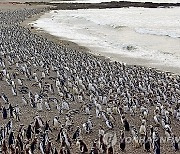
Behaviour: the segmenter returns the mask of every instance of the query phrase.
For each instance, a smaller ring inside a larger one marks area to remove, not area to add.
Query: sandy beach
[[[110,27],[111,23],[107,21],[101,24],[105,15],[99,15],[99,17],[92,19],[93,15],[93,11],[97,12],[93,9],[89,11],[84,10],[80,11],[61,11],[60,16],[52,11],[43,15],[35,21],[31,21],[32,25],[38,29],[40,27],[41,31],[43,30],[55,36],[59,37],[60,40],[71,40],[76,43],[88,47],[93,54],[104,56],[117,61],[126,63],[132,65],[139,65],[156,68],[160,70],[167,71],[177,74],[179,74],[180,70],[178,62],[179,52],[179,42],[178,38],[174,38],[170,37],[164,35],[165,32],[159,29],[163,36],[156,31],[152,34],[146,33],[147,29],[139,28],[139,30],[144,30],[145,32],[141,34],[141,32],[136,32],[134,27],[128,27],[126,21],[122,20],[122,24],[124,24],[124,28],[118,29]],[[137,9],[125,9],[124,10],[131,14],[134,10],[134,15],[142,12],[153,13],[153,8],[151,11],[147,9],[142,9],[137,13]],[[134,47],[136,50],[129,51],[124,50],[127,45]],[[52,26],[46,26],[43,22],[50,22],[51,19],[50,16],[53,16],[52,22]],[[96,13],[106,12],[111,14],[111,9],[110,9],[106,11],[102,9]],[[151,25],[155,24],[166,16],[161,15],[157,21],[151,24]],[[162,10],[163,11],[158,14],[164,14],[170,10],[166,9]],[[68,20],[63,20],[63,15],[67,15]],[[58,18],[62,18],[62,22],[58,24]],[[75,24],[74,29],[71,29],[70,24]],[[124,18],[127,19],[132,20],[128,15]],[[98,26],[98,18],[102,18]],[[112,25],[117,26],[112,19]],[[117,14],[119,11],[123,12],[123,10],[117,9]],[[135,25],[140,21],[136,20]],[[66,33],[65,29],[70,29]],[[102,31],[98,35],[98,30]],[[74,37],[71,37],[70,33],[74,35]],[[156,55],[158,55],[159,59],[156,59]],[[158,9],[154,9],[155,13]],[[146,20],[146,16],[142,20]],[[148,21],[144,23],[148,25]],[[119,16],[123,15],[122,12]],[[87,20],[86,24],[83,23]],[[82,13],[86,11],[86,14]],[[59,30],[58,27],[62,27]],[[112,10],[116,11],[114,8]],[[132,12],[129,11],[132,10]]]
[[[52,149],[57,148],[59,154],[62,144],[56,141],[60,128],[64,127],[64,133],[69,136],[72,143],[70,148],[71,154],[76,154],[80,153],[79,146],[71,139],[78,125],[82,129],[81,138],[87,145],[89,152],[95,139],[99,139],[99,124],[103,127],[106,132],[116,132],[117,138],[117,142],[114,147],[114,154],[118,154],[122,153],[119,147],[121,134],[120,130],[125,130],[121,120],[122,116],[120,112],[109,113],[108,118],[112,115],[115,120],[111,120],[114,126],[114,129],[109,129],[103,119],[96,117],[96,113],[99,103],[102,107],[102,111],[107,112],[108,108],[122,107],[125,113],[126,100],[124,100],[126,89],[134,99],[142,100],[139,107],[137,104],[135,113],[131,113],[133,106],[130,105],[128,112],[124,114],[131,126],[135,126],[139,133],[139,128],[142,122],[140,117],[142,117],[141,108],[143,106],[148,108],[148,116],[146,120],[148,136],[150,131],[150,125],[155,125],[153,118],[158,99],[155,94],[155,88],[167,88],[167,92],[159,91],[161,97],[161,92],[167,97],[167,100],[162,100],[162,105],[169,107],[171,104],[174,111],[180,98],[179,76],[174,76],[169,73],[163,73],[150,68],[142,67],[148,66],[148,62],[142,59],[133,59],[133,64],[130,58],[114,54],[96,53],[85,47],[49,34],[42,30],[38,30],[30,23],[37,20],[41,16],[48,11],[50,6],[38,5],[10,4],[0,4],[0,9],[2,12],[18,10],[23,10],[20,14],[28,12],[23,22],[16,22],[22,18],[15,20],[10,24],[7,15],[2,23],[1,28],[1,32],[4,37],[1,42],[3,51],[1,54],[2,61],[1,62],[0,71],[6,70],[7,74],[3,75],[2,81],[0,81],[1,89],[0,107],[8,108],[10,103],[14,108],[19,103],[20,115],[20,121],[16,121],[15,116],[4,119],[0,115],[0,126],[5,127],[9,120],[13,122],[13,129],[16,139],[20,125],[23,124],[26,130],[30,122],[33,126],[35,121],[35,116],[39,116],[44,122],[48,122],[52,130],[48,135],[48,142],[51,141],[52,145]],[[93,128],[91,133],[87,134],[82,126],[90,116],[83,111],[83,106],[90,106],[90,115],[92,115]],[[43,153],[39,149],[39,143],[44,130],[44,126],[40,128],[41,133],[32,136],[28,143],[26,137],[23,138],[23,143],[27,149],[36,136],[38,140],[37,147],[34,153],[39,154]],[[43,105],[43,110],[38,111],[37,106],[33,108],[29,96],[30,91],[35,98],[35,95],[42,95]],[[125,153],[131,154],[135,153],[140,154],[145,153],[143,146],[135,148],[133,142],[127,144]],[[170,114],[172,133],[179,137],[180,135],[179,129],[180,125],[179,121]],[[174,151],[170,142],[161,142],[161,153],[166,154],[180,153]],[[69,105],[69,110],[64,109],[62,114],[58,109],[52,98],[57,98],[60,107],[65,100]],[[66,130],[66,120],[68,113],[73,120],[72,130]],[[57,130],[53,130],[53,120],[55,116],[58,116],[60,123]],[[179,74],[180,72],[175,68],[165,68],[161,67],[160,69],[165,70]],[[16,83],[17,96],[12,94],[12,80]],[[164,129],[161,125],[157,128],[160,136],[165,136]],[[102,105],[102,101],[98,96],[107,96],[108,103]],[[20,93],[19,89],[23,87],[28,87],[28,92],[24,94]],[[114,60],[127,63],[127,65],[123,65],[109,61]],[[25,97],[29,100],[27,105],[23,104],[22,97]],[[3,100],[3,93],[8,97],[9,101],[8,103]],[[134,90],[129,85],[139,81],[139,85],[134,86]],[[125,132],[126,137],[132,137],[131,131]],[[31,69],[31,76],[22,69]],[[52,93],[49,87],[52,83],[55,91]],[[95,87],[95,92],[89,88],[91,83]],[[142,84],[143,82],[153,86],[148,88]],[[50,71],[42,78],[42,72]],[[46,100],[50,106],[50,111],[45,104]],[[62,85],[56,86],[58,78]],[[97,104],[89,97],[91,96],[97,100]],[[78,89],[76,94],[73,90],[73,86]],[[22,79],[23,85],[19,84],[19,79]],[[153,103],[147,103],[146,101],[152,99]],[[17,73],[16,78],[13,78],[13,73]],[[37,11],[43,8],[48,8],[47,10]],[[61,76],[58,76],[56,69],[60,72]],[[4,138],[8,142],[8,135]],[[120,86],[120,95],[117,90]],[[155,95],[150,98],[151,92]],[[11,54],[15,56],[11,60]],[[36,74],[34,79],[32,74]],[[135,64],[141,66],[132,66]],[[100,78],[103,78],[100,84]],[[153,153],[152,147],[150,152]],[[6,46],[5,40],[8,42]],[[118,83],[118,87],[114,86]],[[48,90],[44,91],[45,90],[48,86]],[[159,113],[162,119],[163,116]],[[52,154],[56,153],[53,150]],[[24,154],[31,154],[27,152]],[[18,1],[23,2],[23,0]],[[172,104],[167,103],[172,102]]]

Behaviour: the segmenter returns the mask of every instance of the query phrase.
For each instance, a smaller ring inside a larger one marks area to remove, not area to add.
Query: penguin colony
[[[0,12],[0,97],[0,109],[1,113],[0,122],[0,153],[5,154],[77,154],[81,153],[94,154],[147,153],[151,152],[155,154],[166,153],[170,153],[174,154],[179,152],[180,120],[180,76],[174,76],[167,72],[160,72],[153,68],[147,68],[140,66],[129,66],[125,64],[117,62],[113,62],[90,54],[85,52],[80,52],[57,44],[44,38],[30,32],[30,30],[20,26],[20,23],[31,16],[46,10],[44,9],[20,9],[20,10]],[[118,138],[112,139],[113,144],[107,145],[108,141],[105,138],[110,131]],[[162,142],[160,137],[164,137],[168,141]],[[131,142],[127,141],[128,136]]]

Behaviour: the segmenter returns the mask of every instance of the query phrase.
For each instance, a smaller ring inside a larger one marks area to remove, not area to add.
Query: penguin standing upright
[[[155,130],[153,133],[153,144],[154,154],[160,154],[160,138],[158,132]]]
[[[124,151],[126,146],[125,139],[124,132],[121,133],[120,143],[120,147],[121,151]]]
[[[140,125],[139,133],[141,136],[145,136],[146,132],[146,129],[145,122],[142,122],[141,127]]]
[[[175,151],[179,151],[179,144],[175,135],[171,136],[173,137],[173,148]]]
[[[60,124],[59,120],[58,122],[58,117],[56,115],[53,120],[53,129],[56,130],[57,130]]]
[[[23,104],[26,106],[28,103],[28,102],[27,98],[23,95],[21,99],[22,99]]]
[[[10,117],[13,118],[13,111],[14,109],[10,103],[9,108]]]
[[[37,102],[36,107],[37,105],[37,111],[42,111],[43,110],[42,103],[42,99],[39,99]]]
[[[46,130],[50,130],[52,133],[52,130],[49,125],[48,121],[46,121],[45,126],[44,130],[45,128],[45,132]]]
[[[91,149],[90,154],[99,154],[96,142],[95,140],[93,143],[93,145]]]
[[[2,153],[7,154],[8,154],[8,148],[6,144],[6,140],[3,140],[3,142],[1,148]]]
[[[107,153],[108,154],[114,154],[114,150],[112,146],[108,148]]]
[[[9,136],[9,148],[13,143],[14,145],[14,134],[12,130]]]
[[[122,115],[122,120],[124,127],[125,131],[130,131],[130,128],[129,123],[125,117],[123,116]]]
[[[39,134],[40,130],[38,129],[40,129],[40,125],[38,119],[35,119],[34,126],[34,130],[36,134]]]
[[[15,106],[15,110],[14,110],[16,119],[17,121],[21,121],[20,120],[19,114],[20,115],[19,105],[18,104]]]
[[[154,154],[160,154],[160,147],[158,143],[156,142],[154,142]]]
[[[150,136],[151,140],[153,140],[153,136],[154,128],[151,124],[150,127]]]
[[[82,141],[84,140],[78,139],[76,145],[78,145],[80,150],[80,152],[84,154],[84,153],[88,152],[88,150],[86,144]]]
[[[37,138],[35,137],[30,146],[30,147],[32,154],[33,154],[36,148],[37,140]]]
[[[114,128],[113,124],[110,120],[106,120],[106,124],[109,129],[113,129]]]
[[[3,119],[7,119],[7,111],[5,107],[3,107],[2,113]]]
[[[77,128],[74,134],[73,135],[73,139],[75,140],[79,137],[80,137],[81,130],[79,126],[77,126]]]
[[[31,124],[30,124],[27,129],[26,134],[27,139],[30,140],[32,137],[32,131],[33,133],[31,126]]]
[[[58,154],[58,152],[56,148],[54,148],[54,153],[52,154]]]
[[[150,142],[147,136],[147,135],[146,133],[144,140],[144,149],[148,152],[150,152]]]

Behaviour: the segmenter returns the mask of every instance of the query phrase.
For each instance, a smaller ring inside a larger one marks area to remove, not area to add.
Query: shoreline
[[[120,54],[109,53],[98,51],[99,50],[89,48],[74,42],[72,42],[62,37],[58,37],[51,34],[43,30],[41,30],[37,28],[33,25],[31,23],[36,21],[38,19],[44,14],[48,12],[44,12],[44,13],[39,14],[27,19],[23,22],[22,21],[21,25],[31,30],[31,32],[35,33],[43,37],[47,38],[47,39],[56,43],[62,46],[76,50],[80,52],[85,52],[101,58],[106,59],[109,61],[117,61],[122,63],[126,63],[126,65],[134,66],[132,65],[143,67],[156,69],[158,71],[171,73],[173,75],[180,75],[180,70],[176,67],[170,67],[166,66],[158,65],[158,63],[153,63],[153,61],[149,60],[149,61],[145,59],[141,58],[136,58],[130,57]],[[33,29],[31,28],[32,26],[33,28]]]

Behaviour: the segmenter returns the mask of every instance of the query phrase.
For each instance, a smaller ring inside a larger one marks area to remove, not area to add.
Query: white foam
[[[154,9],[136,8],[120,8],[118,9],[101,9],[79,10],[66,10],[52,11],[44,15],[36,21],[36,26],[39,27],[53,35],[72,41],[90,48],[90,49],[106,53],[111,53],[120,54],[131,57],[142,58],[147,60],[151,60],[159,65],[166,66],[173,66],[180,68],[180,39],[178,38],[180,35],[180,8],[158,8]]]
[[[136,30],[136,32],[143,34],[160,35],[158,36],[168,36],[174,38],[180,38],[180,32],[178,32],[178,30],[176,29],[169,30],[171,29],[168,30],[166,29],[167,30],[161,29],[154,29],[142,28],[138,28],[134,30]]]

